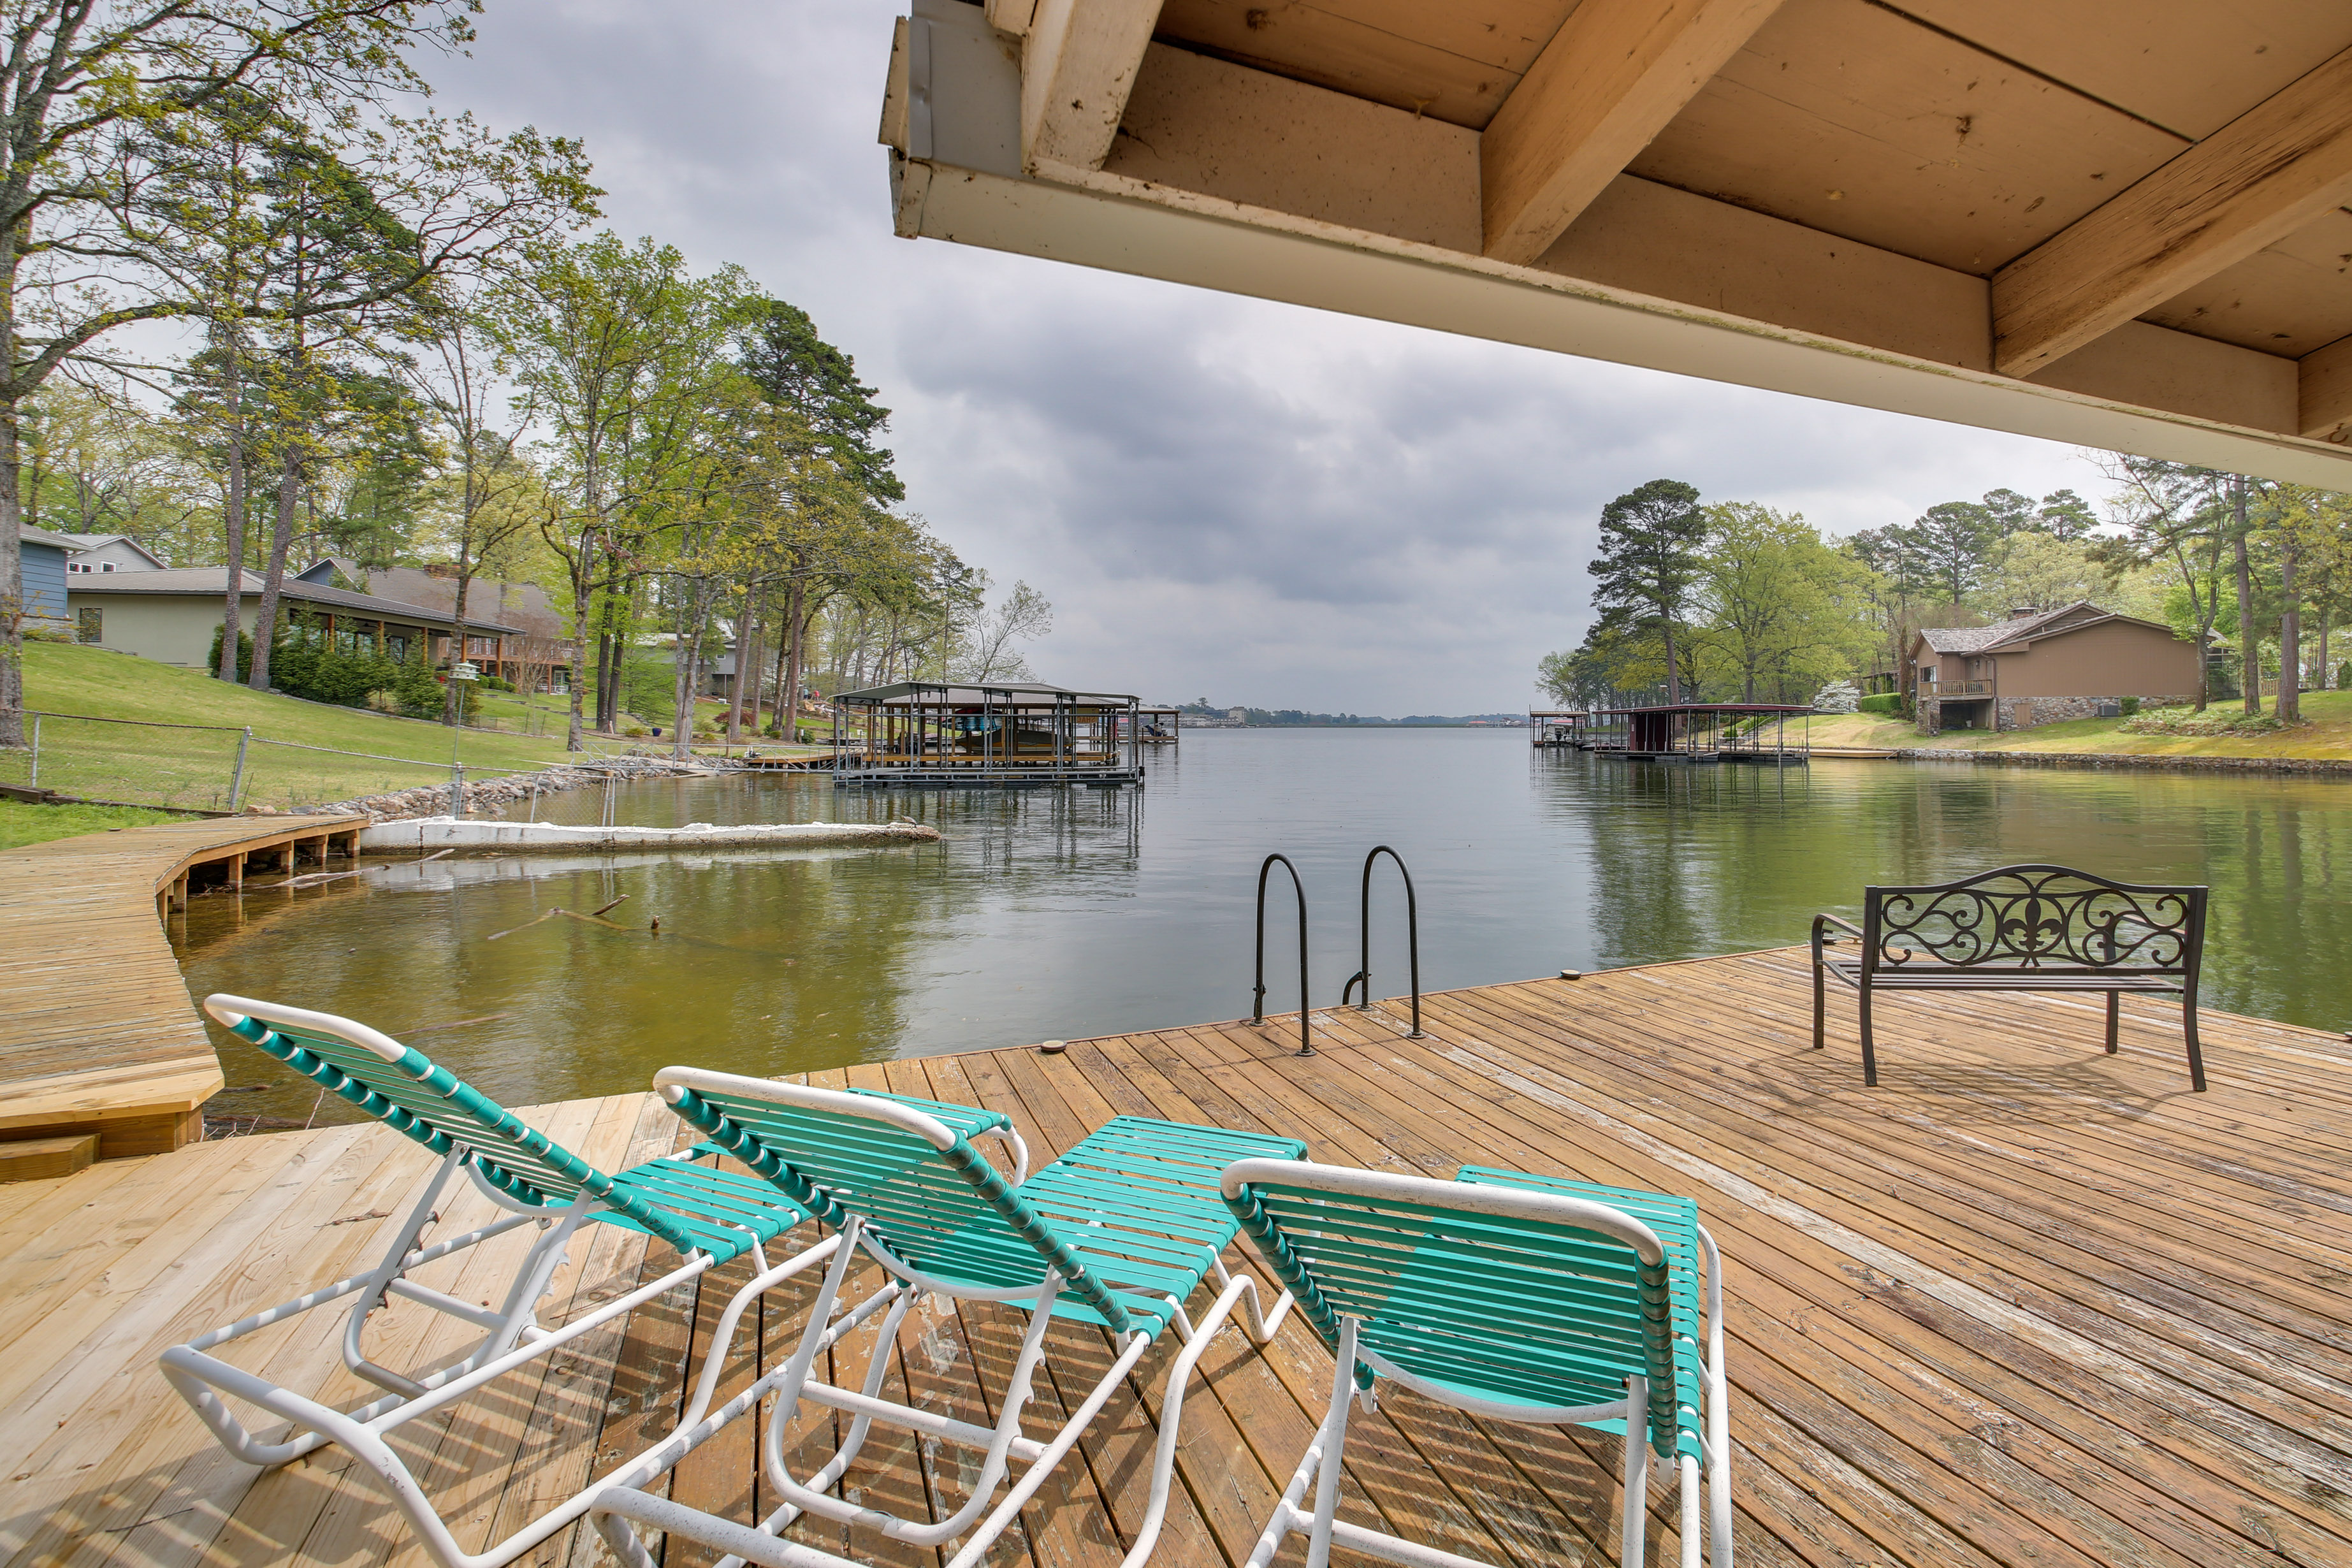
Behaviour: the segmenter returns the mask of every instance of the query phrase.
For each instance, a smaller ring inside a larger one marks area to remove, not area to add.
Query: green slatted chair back
[[[1342,1316],[1359,1319],[1358,1344],[1436,1391],[1506,1408],[1554,1409],[1622,1401],[1629,1373],[1649,1378],[1652,1445],[1664,1453],[1675,1446],[1677,1386],[1664,1248],[1647,1225],[1612,1207],[1565,1196],[1290,1162],[1247,1160],[1228,1168],[1222,1188],[1226,1203],[1319,1335],[1336,1352]],[[1360,1363],[1358,1381],[1369,1388],[1373,1373]]]
[[[205,998],[205,1012],[234,1033],[437,1155],[464,1145],[483,1179],[516,1204],[527,1207],[563,1208],[585,1193],[633,1226],[663,1239],[682,1254],[710,1246],[669,1214],[615,1186],[613,1177],[560,1146],[415,1049],[347,1018],[223,994]]]
[[[827,1225],[839,1226],[855,1212],[888,1251],[918,1270],[951,1284],[980,1289],[1010,1289],[1040,1281],[1047,1266],[1061,1275],[1065,1287],[1118,1332],[1155,1326],[1139,1322],[971,1143],[971,1138],[1012,1126],[1001,1113],[882,1093],[827,1089],[671,1067],[656,1074],[654,1081],[678,1116]]]

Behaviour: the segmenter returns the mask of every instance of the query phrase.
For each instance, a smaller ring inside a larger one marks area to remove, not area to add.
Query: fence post
[[[235,761],[227,809],[232,814],[238,812],[248,744],[252,737],[252,729],[248,726],[241,730]]]
[[[464,814],[464,771],[462,763],[453,762],[451,771],[451,794],[450,815],[453,818],[461,817]]]
[[[28,787],[38,789],[39,753],[41,723],[41,715],[35,713],[31,739],[31,757]]]

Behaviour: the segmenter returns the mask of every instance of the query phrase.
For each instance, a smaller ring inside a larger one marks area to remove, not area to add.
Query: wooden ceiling
[[[1853,374],[1829,374],[1820,395],[1898,406],[2004,407],[1977,394],[2040,393],[2045,433],[2075,439],[2109,413],[2115,446],[2147,446],[2146,427],[2256,434],[2302,477],[2351,471],[2352,418],[2352,0],[987,0],[984,17],[952,0],[916,0],[919,47],[902,26],[885,138],[898,148],[902,230],[936,233],[905,181],[955,162],[908,140],[907,104],[950,118],[1001,68],[1018,79],[1018,180],[1031,184],[1027,221],[978,222],[972,192],[959,195],[962,238],[1412,320],[1414,308],[1352,303],[1345,284],[1227,278],[1203,258],[1157,264],[1131,240],[1092,255],[1035,195],[1045,186],[1457,270],[1487,285],[1539,289],[1936,374],[1967,374],[1970,394],[1853,395]],[[1723,376],[1810,390],[1804,374],[1759,374],[1727,346]],[[1711,374],[1660,335],[1657,353],[1594,351]],[[967,34],[992,40],[1004,68],[952,43]],[[1950,416],[2026,428],[2034,416]],[[2237,447],[2181,436],[2202,458]]]

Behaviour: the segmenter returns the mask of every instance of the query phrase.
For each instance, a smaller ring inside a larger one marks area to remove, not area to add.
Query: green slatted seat
[[[1338,1360],[1331,1410],[1250,1559],[1251,1568],[1264,1568],[1290,1532],[1308,1536],[1308,1568],[1325,1568],[1332,1544],[1430,1568],[1433,1549],[1337,1521],[1338,1479],[1350,1404],[1369,1404],[1381,1378],[1484,1418],[1634,1433],[1625,1445],[1627,1500],[1621,1529],[1622,1562],[1642,1562],[1649,1457],[1674,1466],[1682,1487],[1684,1561],[1698,1563],[1700,1475],[1706,1478],[1715,1563],[1730,1564],[1728,1458],[1721,1367],[1720,1288],[1715,1251],[1690,1200],[1488,1168],[1464,1167],[1455,1182],[1253,1159],[1236,1164],[1223,1179],[1227,1205]],[[1702,1339],[1701,1258],[1707,1300]]]
[[[700,1252],[723,1264],[810,1217],[764,1182],[692,1164],[696,1157],[718,1152],[709,1144],[610,1175],[591,1165],[419,1052],[343,1019],[291,1017],[290,1011],[236,997],[215,996],[205,1005],[229,1030],[437,1155],[466,1147],[471,1173],[508,1206],[560,1212],[585,1195],[590,1201],[583,1218],[652,1235],[683,1256]]]
[[[765,1249],[812,1218],[809,1211],[760,1176],[720,1169],[711,1143],[609,1173],[588,1163],[415,1049],[351,1019],[223,994],[206,998],[205,1011],[235,1034],[432,1152],[442,1162],[374,1268],[164,1352],[163,1371],[236,1457],[253,1464],[279,1466],[331,1440],[350,1449],[383,1479],[437,1563],[479,1566],[510,1560],[583,1514],[593,1491],[579,1494],[482,1555],[463,1552],[383,1435],[448,1403],[719,1266],[750,1254],[755,1272],[725,1308],[680,1426],[701,1421],[735,1327],[752,1300],[797,1271],[824,1264],[840,1245],[833,1237],[772,1261]],[[388,1393],[355,1409],[335,1410],[261,1380],[210,1353],[218,1347],[295,1314],[351,1297],[341,1351],[347,1367]],[[535,1317],[573,1238],[589,1224],[636,1231],[677,1255],[670,1271],[551,1331]],[[411,1373],[377,1364],[362,1349],[369,1319],[398,1298],[478,1326],[483,1336],[459,1358]],[[421,1268],[519,1228],[538,1232],[491,1304],[457,1299],[413,1278]],[[503,1217],[462,1235],[427,1242],[452,1184],[463,1177],[506,1213]],[[295,1422],[296,1436],[264,1444],[230,1411],[227,1394]],[[1003,1121],[962,1107],[938,1107],[940,1116],[971,1136]]]
[[[1237,1158],[1297,1159],[1306,1150],[1300,1140],[1132,1117],[1114,1119],[1034,1175],[1005,1177],[973,1145],[970,1110],[896,1096],[836,1091],[673,1067],[655,1079],[679,1118],[845,1237],[792,1362],[756,1385],[757,1397],[773,1396],[763,1472],[784,1505],[754,1531],[642,1492],[652,1472],[618,1476],[596,1509],[624,1563],[642,1560],[632,1524],[646,1524],[740,1554],[777,1549],[774,1535],[803,1512],[870,1528],[914,1547],[935,1547],[966,1536],[946,1568],[972,1568],[1158,1337],[1172,1323],[1188,1343],[1171,1371],[1150,1504],[1132,1562],[1147,1550],[1164,1512],[1185,1381],[1213,1329],[1240,1304],[1261,1344],[1280,1319],[1259,1314],[1252,1280],[1230,1276],[1219,1255],[1239,1226],[1218,1195],[1222,1172]],[[992,1428],[948,1419],[877,1398],[886,1357],[875,1357],[863,1389],[836,1388],[814,1375],[815,1329],[839,1313],[853,1246],[882,1265],[889,1283],[842,1316],[861,1316],[887,1302],[879,1339],[887,1343],[919,1292],[1008,1303],[1029,1313],[1026,1336],[1008,1386],[1025,1389],[1041,1367],[1047,1325],[1056,1320],[1110,1331],[1118,1353],[1051,1444],[1020,1436],[1021,1399],[1005,1399]],[[829,1495],[877,1419],[983,1450],[969,1498],[945,1520],[905,1520]],[[780,1436],[806,1401],[863,1417],[814,1476],[793,1475]],[[1224,1289],[1196,1329],[1185,1314],[1185,1302],[1212,1271]],[[993,1511],[980,1519],[1014,1458],[1030,1467]],[[1009,1121],[988,1131],[1021,1147]],[[840,1564],[849,1561],[798,1546],[794,1550]]]

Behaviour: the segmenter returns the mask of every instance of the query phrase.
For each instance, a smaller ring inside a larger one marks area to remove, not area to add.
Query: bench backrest
[[[661,1210],[614,1187],[612,1177],[551,1140],[420,1052],[353,1020],[256,999],[215,993],[205,999],[204,1009],[225,1027],[436,1154],[446,1155],[456,1146],[467,1148],[481,1178],[522,1207],[562,1208],[584,1194],[686,1254],[705,1245]]]
[[[1863,920],[1864,968],[1872,973],[1945,967],[2006,968],[2026,972],[2076,971],[2194,978],[2200,960],[2208,895],[2206,887],[2127,884],[2063,866],[2030,864],[2002,868],[1943,885],[1866,887]]]
[[[1328,1348],[1337,1351],[1342,1315],[1365,1324],[1362,1344],[1407,1373],[1496,1404],[1531,1405],[1598,1404],[1622,1395],[1622,1377],[1637,1370],[1649,1378],[1653,1439],[1670,1449],[1678,1419],[1670,1281],[1664,1243],[1641,1219],[1610,1205],[1550,1193],[1328,1166],[1303,1161],[1245,1159],[1228,1166],[1221,1184],[1223,1200]],[[1356,1380],[1370,1387],[1370,1373],[1360,1363]]]
[[[916,1269],[952,1279],[964,1255],[1034,1251],[1040,1280],[1050,1266],[1069,1290],[1121,1333],[1133,1326],[1123,1305],[969,1140],[1011,1124],[1001,1113],[873,1091],[830,1089],[673,1066],[656,1074],[655,1084],[677,1115],[827,1225],[838,1227],[855,1212],[889,1253]]]

